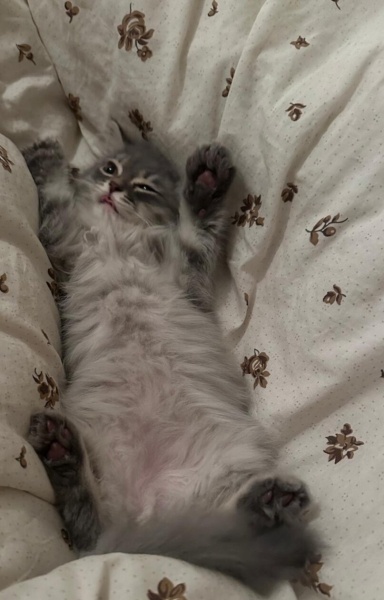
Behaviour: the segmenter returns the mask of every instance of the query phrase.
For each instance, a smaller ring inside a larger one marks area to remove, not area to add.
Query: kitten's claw
[[[207,145],[196,150],[187,160],[186,169],[187,180],[184,192],[185,198],[195,214],[199,216],[204,216],[221,203],[233,179],[235,172],[227,149],[219,144]]]
[[[247,510],[250,514],[254,515],[260,524],[271,526],[284,522],[287,523],[297,520],[301,520],[304,512],[308,507],[310,502],[310,496],[305,486],[302,482],[297,480],[287,481],[276,478],[254,483],[248,491],[239,501],[239,508]]]

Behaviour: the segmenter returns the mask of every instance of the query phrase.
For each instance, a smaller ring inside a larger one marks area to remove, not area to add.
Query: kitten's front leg
[[[61,146],[54,140],[48,139],[36,143],[23,151],[25,160],[38,189],[39,199],[40,229],[39,236],[51,259],[62,264],[66,262],[69,243],[73,232],[74,214],[74,192],[73,179],[69,165],[64,156]]]
[[[43,412],[33,415],[31,419],[28,440],[39,456],[43,463],[52,485],[55,493],[57,506],[72,543],[77,550],[82,551],[91,550],[95,545],[100,533],[100,523],[95,499],[90,488],[91,474],[86,470],[85,452],[79,436],[74,427],[61,415]]]
[[[187,292],[192,301],[204,310],[210,310],[212,302],[212,274],[215,268],[219,257],[226,245],[228,224],[228,215],[224,205],[225,196],[232,182],[235,172],[227,149],[219,144],[200,147],[189,158],[186,165],[186,183],[184,191],[184,195],[187,211],[181,211],[180,238],[187,260],[186,270],[188,274]]]

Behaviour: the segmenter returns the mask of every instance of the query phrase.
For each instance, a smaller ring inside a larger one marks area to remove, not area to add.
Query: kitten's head
[[[84,173],[81,178],[87,183],[91,201],[97,204],[101,212],[107,211],[128,222],[135,223],[145,223],[149,225],[165,224],[177,220],[180,198],[179,177],[174,167],[160,151],[147,142],[131,142],[125,141],[124,146],[121,150],[110,156],[105,157]]]

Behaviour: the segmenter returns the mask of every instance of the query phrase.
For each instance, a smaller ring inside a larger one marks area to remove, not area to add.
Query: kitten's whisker
[[[138,213],[135,214],[149,227],[151,226],[150,222],[143,217],[143,216]]]

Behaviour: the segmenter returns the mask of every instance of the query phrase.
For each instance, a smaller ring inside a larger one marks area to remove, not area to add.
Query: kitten
[[[232,575],[258,592],[278,580],[295,578],[318,549],[317,537],[302,523],[309,502],[308,492],[300,481],[278,477],[275,473],[275,452],[266,432],[249,413],[250,397],[238,367],[226,349],[214,314],[213,271],[226,246],[228,221],[224,198],[235,173],[227,150],[219,145],[203,146],[187,160],[184,193],[173,165],[147,142],[126,142],[120,151],[76,176],[72,173],[57,142],[48,140],[36,144],[23,153],[39,191],[41,228],[40,237],[63,282],[65,297],[61,306],[64,322],[64,353],[68,383],[61,402],[65,415],[50,411],[36,414],[31,417],[29,440],[43,462],[54,489],[59,510],[72,541],[78,552],[96,554],[117,551],[166,555]]]

